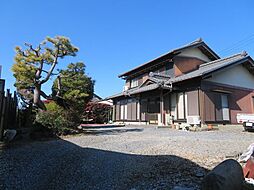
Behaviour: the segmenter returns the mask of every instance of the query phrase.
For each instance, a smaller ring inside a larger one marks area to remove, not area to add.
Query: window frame
[[[131,78],[130,84],[130,88],[134,88],[139,86],[139,78],[137,77],[132,79]]]

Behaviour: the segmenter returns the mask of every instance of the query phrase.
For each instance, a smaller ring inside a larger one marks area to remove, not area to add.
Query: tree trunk
[[[62,85],[61,82],[61,77],[60,74],[57,78],[57,86],[58,90],[56,96],[61,96]]]
[[[32,115],[32,108],[33,110],[32,101],[31,104],[30,102],[26,113],[24,119],[25,117],[25,127],[32,127],[33,120]]]
[[[35,84],[34,94],[33,103],[39,108],[43,110],[46,110],[46,108],[44,104],[41,100],[40,98],[41,92],[41,84]]]

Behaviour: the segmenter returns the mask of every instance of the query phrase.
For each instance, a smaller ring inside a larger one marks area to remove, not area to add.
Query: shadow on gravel
[[[193,187],[193,189],[198,189],[203,176],[208,171],[195,163],[187,159],[172,155],[143,155],[131,154],[91,148],[83,148],[67,141],[61,139],[49,141],[29,143],[20,147],[9,148],[0,152],[0,189],[34,189],[38,190],[43,189],[87,189],[91,190],[96,189],[110,190],[115,189],[171,189],[175,186]]]
[[[127,129],[120,129],[116,128],[110,129],[104,130],[106,129],[99,129],[97,128],[93,130],[89,129],[84,129],[84,127],[82,133],[88,135],[115,135],[128,132],[141,132],[144,130],[139,128]]]

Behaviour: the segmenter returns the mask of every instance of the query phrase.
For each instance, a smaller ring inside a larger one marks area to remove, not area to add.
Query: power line
[[[249,36],[241,40],[240,40],[237,42],[228,47],[223,49],[219,51],[219,53],[232,52],[232,51],[237,49],[238,48],[245,46],[250,45],[254,39],[254,34],[253,34]]]
[[[233,47],[232,48],[225,51],[222,52],[224,53],[229,53],[239,51],[245,50],[245,48],[249,46],[254,44],[254,38],[252,39],[247,42],[241,44],[241,45]]]
[[[254,37],[254,34],[250,35],[241,40],[240,40],[237,42],[233,44],[228,47],[221,50],[219,51],[225,51],[232,48],[233,47],[238,46],[238,45],[243,43],[249,40]]]
[[[254,41],[254,38],[250,39],[249,41],[245,42],[242,43],[237,46],[235,46],[225,51],[229,51],[232,50],[246,46],[250,44]]]

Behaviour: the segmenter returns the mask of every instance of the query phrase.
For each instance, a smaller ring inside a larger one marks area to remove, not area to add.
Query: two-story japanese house
[[[107,98],[113,100],[114,105],[113,118],[114,122],[121,122],[137,124],[149,124],[168,125],[172,123],[206,124],[211,123],[218,123],[224,124],[229,123],[236,124],[236,113],[254,113],[254,63],[252,58],[245,52],[237,54],[224,58],[220,58],[201,38],[189,44],[171,51],[137,67],[119,75],[119,77],[126,81],[122,92]]]

